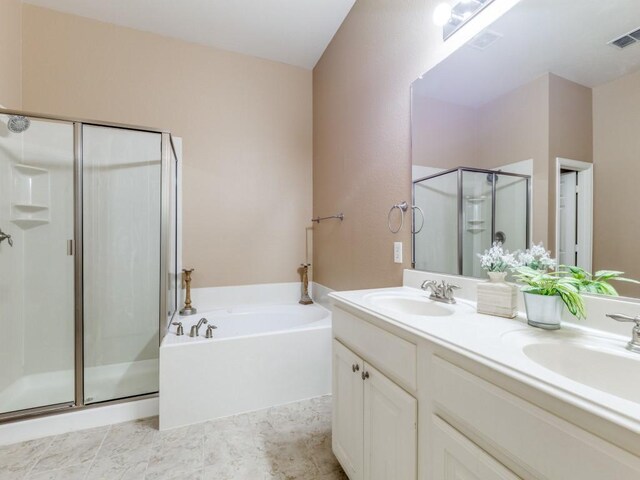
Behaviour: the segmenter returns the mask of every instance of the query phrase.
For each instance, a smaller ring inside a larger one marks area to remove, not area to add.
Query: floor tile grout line
[[[59,435],[55,435],[51,436],[47,445],[37,457],[25,474],[24,479],[27,479],[30,475],[38,462],[39,462],[42,457],[49,449],[52,445],[54,440],[61,435],[65,435],[63,434],[57,434]]]
[[[154,435],[153,441],[151,443],[151,447],[149,448],[149,452],[146,461],[145,470],[144,470],[142,478],[145,479],[147,474],[152,455],[153,455],[156,444],[157,437],[160,435],[159,420],[158,423],[158,427],[155,434]]]
[[[95,463],[95,460],[107,437],[112,428],[113,424],[110,424],[107,429],[101,441],[99,446],[90,462],[89,466],[83,478],[86,479],[88,476],[94,463]]]

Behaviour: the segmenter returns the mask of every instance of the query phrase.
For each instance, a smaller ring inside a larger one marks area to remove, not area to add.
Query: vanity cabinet
[[[435,478],[443,480],[520,480],[517,476],[436,415],[431,418],[432,425],[433,473]]]
[[[417,334],[403,325],[346,304],[338,304],[333,310],[333,451],[351,480],[605,480],[640,480],[640,460],[636,431],[619,426],[588,410],[578,410],[574,405],[505,374],[467,352]]]
[[[351,480],[411,480],[417,478],[417,403],[416,399],[339,341],[333,339],[333,451]]]

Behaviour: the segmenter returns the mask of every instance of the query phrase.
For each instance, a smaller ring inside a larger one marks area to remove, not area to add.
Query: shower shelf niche
[[[50,175],[48,170],[40,167],[24,164],[17,164],[13,166],[12,198],[11,209],[12,212],[11,221],[24,230],[49,223],[50,219],[49,209],[50,187]]]

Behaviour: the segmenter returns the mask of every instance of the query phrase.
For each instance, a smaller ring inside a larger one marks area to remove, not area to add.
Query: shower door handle
[[[10,247],[13,247],[13,241],[11,235],[5,233],[0,230],[0,243],[2,243],[2,241],[7,240],[8,243]]]

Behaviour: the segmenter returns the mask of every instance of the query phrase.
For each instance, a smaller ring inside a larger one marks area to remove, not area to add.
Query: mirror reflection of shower
[[[501,240],[509,250],[526,249],[529,245],[530,176],[508,172],[465,167],[442,171],[414,180],[414,203],[424,211],[425,217],[424,228],[414,236],[414,268],[436,272],[478,277],[483,275],[477,254],[490,247],[493,241]]]

